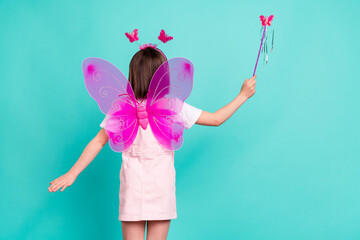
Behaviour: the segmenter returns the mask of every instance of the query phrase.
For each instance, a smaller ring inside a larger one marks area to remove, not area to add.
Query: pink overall
[[[119,198],[120,202],[119,211],[119,220],[124,221],[156,220],[175,219],[177,216],[176,207],[175,184],[174,151],[167,150],[160,145],[155,138],[149,125],[146,130],[139,127],[137,135],[134,142],[129,149],[122,153],[122,164],[120,172],[120,189]]]
[[[119,213],[119,220],[124,221],[157,220],[173,219],[177,218],[175,188],[174,151],[168,150],[161,146],[155,138],[151,130],[150,125],[145,130],[139,126],[137,135],[132,145],[127,150],[122,153],[122,164],[120,172],[120,191],[119,196],[120,200]],[[180,115],[183,119],[185,124],[185,129],[189,129],[194,124],[201,114],[202,110],[194,107],[184,102]],[[107,115],[100,125],[104,129],[108,117]]]

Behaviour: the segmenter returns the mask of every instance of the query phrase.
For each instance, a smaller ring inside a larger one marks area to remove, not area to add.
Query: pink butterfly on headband
[[[109,137],[110,148],[117,152],[122,152],[129,148],[137,136],[139,125],[144,129],[149,125],[155,137],[160,144],[167,149],[172,150],[177,150],[182,146],[183,140],[184,122],[179,114],[182,108],[184,102],[190,94],[192,89],[194,68],[190,60],[183,58],[172,58],[161,64],[154,74],[150,83],[147,98],[140,101],[136,99],[132,88],[124,74],[110,62],[99,58],[86,58],[82,64],[82,68],[84,75],[86,88],[89,93],[97,102],[101,110],[104,114],[109,115],[105,125],[105,129]]]
[[[128,38],[130,42],[138,41],[139,40],[138,35],[138,29],[134,29],[133,32],[129,33],[125,33],[126,37]]]
[[[260,19],[263,27],[264,26],[271,26],[271,23],[274,17],[274,15],[270,15],[269,17],[266,17],[262,15],[261,14]]]
[[[163,43],[167,43],[165,42],[172,40],[173,38],[172,36],[168,36],[163,29],[162,31],[161,29],[160,35],[158,37],[159,41],[160,39]]]

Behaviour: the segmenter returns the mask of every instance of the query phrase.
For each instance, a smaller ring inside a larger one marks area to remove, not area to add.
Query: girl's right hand
[[[49,183],[51,184],[49,188],[48,187],[49,192],[55,192],[60,188],[62,187],[61,192],[67,187],[72,185],[74,181],[75,181],[77,176],[69,172],[67,172],[67,173],[54,180],[51,182]]]
[[[253,76],[252,78],[248,79],[245,80],[242,86],[240,93],[240,95],[244,96],[247,99],[253,96],[255,92],[256,82],[256,80],[255,80],[257,76]]]

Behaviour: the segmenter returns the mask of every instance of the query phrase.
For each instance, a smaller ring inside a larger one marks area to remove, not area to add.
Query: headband
[[[158,37],[159,41],[160,40],[157,44],[150,43],[146,43],[141,45],[137,44],[139,47],[139,49],[144,49],[148,47],[154,48],[155,49],[159,51],[165,58],[166,60],[166,57],[163,52],[159,49],[157,47],[160,42],[161,40],[161,42],[165,43],[173,39],[173,37],[166,34],[164,30],[162,29]],[[126,37],[128,38],[131,43],[139,40],[138,33],[138,29],[134,29],[133,31],[129,33],[125,33]]]

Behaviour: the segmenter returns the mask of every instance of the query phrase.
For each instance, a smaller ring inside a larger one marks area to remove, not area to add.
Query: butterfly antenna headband
[[[134,42],[139,46],[139,49],[144,49],[147,47],[151,47],[155,49],[156,49],[158,45],[162,42],[165,43],[173,39],[173,37],[166,34],[164,30],[162,29],[158,37],[158,38],[160,41],[156,44],[151,43],[147,43],[140,45],[135,41],[137,41],[139,40],[138,33],[138,29],[134,29],[133,31],[129,33],[125,33],[126,37],[128,38],[131,43]]]

